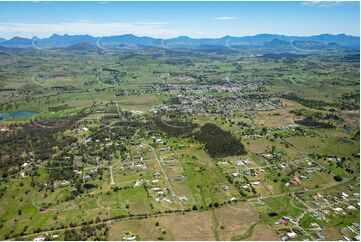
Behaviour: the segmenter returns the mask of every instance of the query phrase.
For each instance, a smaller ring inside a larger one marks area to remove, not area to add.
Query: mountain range
[[[181,36],[174,38],[166,39],[154,38],[145,36],[139,37],[132,34],[119,35],[115,36],[95,37],[88,35],[64,35],[54,34],[47,38],[39,38],[35,37],[31,38],[14,37],[8,40],[0,38],[0,46],[6,47],[27,48],[31,47],[38,48],[36,47],[52,48],[69,47],[81,43],[85,43],[97,46],[101,48],[105,46],[134,45],[157,47],[162,47],[197,48],[207,46],[217,46],[221,47],[240,46],[257,46],[278,47],[293,45],[307,46],[311,48],[319,46],[337,46],[355,49],[359,49],[360,43],[360,37],[341,34],[336,35],[328,34],[323,34],[311,36],[290,36],[274,34],[260,34],[252,36],[236,37],[230,36],[226,36],[219,38],[191,38],[187,36]]]

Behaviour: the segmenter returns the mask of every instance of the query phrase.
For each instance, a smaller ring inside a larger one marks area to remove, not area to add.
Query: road
[[[319,191],[330,188],[344,184],[350,181],[352,179],[350,178],[344,178],[344,180],[340,182],[337,182],[327,185],[323,187],[311,189],[298,191],[297,192],[310,192]],[[257,201],[257,200],[270,198],[279,197],[283,196],[290,195],[294,194],[295,192],[287,192],[289,193],[284,193],[273,195],[267,196],[263,196],[255,198],[248,199],[247,201]]]
[[[175,200],[179,208],[180,208],[180,205],[178,200],[177,197],[176,193],[175,193],[173,188],[167,175],[156,153],[155,149],[151,146],[147,144],[143,144],[141,145],[149,147],[152,151],[155,158],[158,164],[165,179],[165,181],[170,192],[171,192],[172,198],[173,196]]]
[[[81,225],[73,227],[69,227],[61,229],[48,230],[37,233],[34,233],[22,236],[19,238],[23,239],[31,237],[43,235],[47,233],[51,233],[62,232],[71,229],[79,229],[83,226]],[[92,227],[94,226],[105,223],[109,223],[119,221],[138,219],[144,218],[144,215],[135,215],[131,217],[122,218],[110,219],[107,221],[100,222],[91,224],[88,225]],[[352,179],[348,179],[341,182],[340,182],[326,186],[322,188],[308,190],[307,192],[317,191],[320,190],[330,188],[336,186],[341,185],[351,180]],[[290,193],[284,193],[282,194],[274,195],[270,196],[248,199],[247,202],[251,202],[256,200],[269,198],[274,197],[279,197],[287,195],[291,195],[293,196],[296,194]],[[148,217],[152,217],[169,216],[183,214],[184,212],[182,211],[180,212],[176,212],[160,214],[149,214]],[[296,225],[299,229],[312,238],[314,237],[311,235],[306,231],[298,225]],[[147,145],[145,146],[151,147],[152,151],[156,158],[156,160],[160,163],[153,147]],[[311,210],[307,210],[303,212],[303,216]],[[193,213],[201,212],[203,211],[189,211]],[[216,209],[218,208],[208,208],[205,210],[209,210]],[[296,220],[296,222],[299,222],[302,217]],[[236,203],[242,203],[245,201],[240,201]],[[166,178],[164,179],[168,179],[165,173],[164,173]],[[13,240],[16,238],[11,238],[9,239]],[[161,168],[163,173],[165,171]]]

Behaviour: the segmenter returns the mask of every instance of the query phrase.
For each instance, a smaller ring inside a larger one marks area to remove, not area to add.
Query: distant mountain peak
[[[351,36],[343,33],[334,35],[328,33],[311,36],[290,36],[275,34],[262,33],[252,36],[247,36],[239,37],[226,35],[226,36],[219,38],[192,38],[188,36],[179,36],[174,38],[164,39],[169,46],[188,48],[186,47],[193,48],[199,46],[224,46],[225,40],[230,40],[232,45],[240,45],[263,46],[277,45],[280,47],[291,41],[307,41],[311,43],[310,41],[317,42],[323,45],[334,43],[340,46],[351,48],[359,48],[360,37]],[[159,47],[162,39],[145,36],[140,37],[130,33],[121,35],[100,37],[95,37],[88,35],[71,35],[67,34],[61,35],[55,33],[47,38],[38,38],[34,37],[31,39],[19,37],[14,37],[9,40],[0,41],[0,45],[8,47],[32,47],[33,40],[36,40],[36,45],[40,47],[69,47],[82,42],[94,45],[98,44],[105,45],[134,45]]]

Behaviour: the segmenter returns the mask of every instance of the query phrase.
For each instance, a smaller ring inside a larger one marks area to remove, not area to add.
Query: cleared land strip
[[[115,184],[113,177],[113,167],[111,166],[109,166],[109,168],[111,183],[112,185]]]

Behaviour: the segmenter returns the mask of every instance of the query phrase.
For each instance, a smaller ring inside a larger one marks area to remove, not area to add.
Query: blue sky
[[[186,35],[193,37],[220,37],[225,35],[238,36],[252,35],[263,33],[273,33],[289,35],[312,35],[324,33],[338,34],[343,33],[360,36],[360,21],[359,2],[0,2],[0,37],[9,38],[14,36],[29,37],[35,36],[40,37],[47,37],[54,33],[63,34],[89,34],[95,36],[106,36],[130,33],[141,36],[148,36],[164,38]]]

